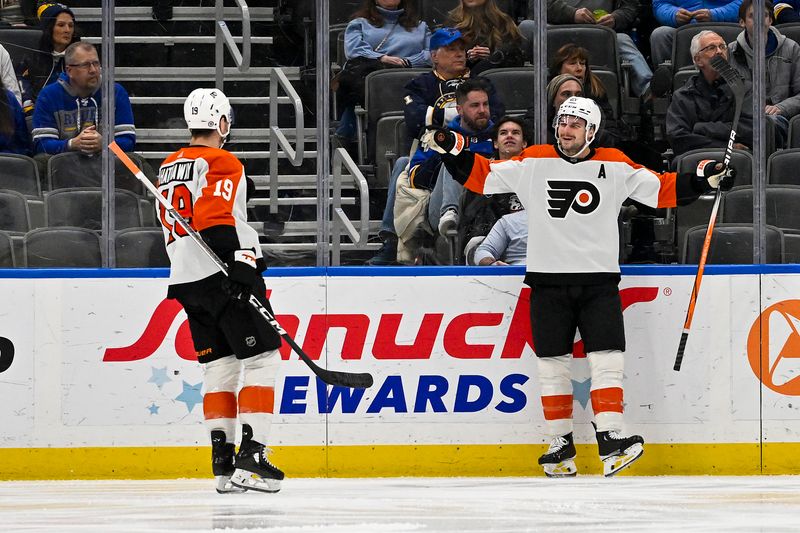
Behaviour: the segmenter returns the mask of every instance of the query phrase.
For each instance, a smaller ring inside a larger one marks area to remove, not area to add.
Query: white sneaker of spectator
[[[439,220],[438,227],[439,234],[446,237],[453,236],[457,233],[457,229],[459,216],[456,210],[451,208],[446,210],[441,216]]]

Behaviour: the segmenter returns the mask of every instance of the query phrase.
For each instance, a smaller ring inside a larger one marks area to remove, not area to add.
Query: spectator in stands
[[[7,91],[8,90],[12,91],[19,104],[22,102],[20,90],[15,71],[11,58],[7,50],[0,44],[0,80]]]
[[[395,224],[399,238],[398,259],[402,262],[413,262],[419,245],[417,229],[426,219],[430,227],[444,237],[454,237],[458,223],[458,209],[462,188],[450,175],[441,163],[440,153],[419,147],[410,161],[408,171],[400,175],[397,181],[397,195],[394,208]],[[456,90],[458,116],[448,123],[446,127],[470,137],[470,151],[490,156],[494,153],[494,125],[490,118],[489,89],[488,80],[480,77],[463,82]],[[419,190],[430,192],[420,195]],[[418,191],[407,194],[409,189]]]
[[[774,23],[777,24],[800,22],[800,0],[788,0],[775,4],[774,9]]]
[[[636,96],[648,99],[649,84],[653,74],[647,62],[627,32],[631,30],[638,16],[639,2],[635,0],[548,0],[547,9],[547,19],[549,24],[599,24],[615,30],[617,37],[617,46],[621,60],[631,64],[632,93]],[[520,30],[529,41],[536,37],[534,33],[535,25],[530,21],[523,21],[520,26]]]
[[[715,32],[704,30],[693,37],[690,48],[693,60],[700,72],[689,78],[684,86],[674,92],[666,117],[666,133],[675,155],[680,155],[693,149],[702,148],[721,148],[726,146],[730,133],[734,110],[734,98],[723,78],[710,65],[710,60],[717,54],[728,60],[728,49],[724,40]],[[752,131],[753,125],[751,84],[747,81],[748,91],[742,107],[740,120],[737,129],[737,139],[736,148],[745,149],[752,145]]]
[[[427,125],[443,126],[457,116],[455,91],[459,85],[470,79],[470,72],[466,65],[465,46],[460,31],[450,28],[441,28],[433,33],[430,40],[431,57],[434,66],[431,72],[424,73],[410,81],[406,86],[404,115],[406,124],[406,138],[401,152],[409,153],[412,144]],[[395,264],[397,257],[397,233],[395,229],[394,211],[398,178],[403,172],[407,172],[410,156],[403,156],[398,158],[393,168],[388,185],[387,201],[379,234],[383,242],[383,246],[374,257],[366,262],[370,265],[380,265]],[[484,79],[489,95],[489,104],[492,120],[503,115],[504,107],[497,97],[495,89],[489,80]],[[408,194],[427,194],[427,191],[413,191]]]
[[[427,125],[443,126],[457,116],[455,91],[458,86],[472,76],[467,65],[465,42],[460,31],[452,28],[441,28],[433,33],[430,42],[430,46],[433,70],[417,77],[406,84],[405,107],[404,112],[407,136],[405,150]],[[490,83],[488,87],[489,101],[493,121],[504,114],[504,107],[497,96],[494,87]]]
[[[46,168],[46,160],[52,155],[67,151],[77,151],[89,155],[99,153],[102,149],[102,136],[99,131],[102,96],[101,89],[101,66],[96,49],[92,44],[76,41],[65,50],[66,72],[59,77],[58,82],[47,86],[39,93],[33,116],[33,137],[35,158]],[[128,94],[121,85],[115,83],[115,121],[114,139],[126,153],[134,149],[136,137],[132,110]]]
[[[528,219],[526,210],[522,209],[505,215],[496,222],[487,236],[476,249],[474,257],[474,263],[480,266],[501,265],[522,265],[526,264],[528,228]]]
[[[503,67],[521,67],[524,63],[524,50],[527,46],[513,19],[498,8],[494,0],[461,0],[460,4],[450,11],[446,25],[460,31],[466,44],[467,64],[473,76],[479,75],[484,70]]]
[[[660,26],[654,29],[650,37],[652,66],[657,67],[666,61],[671,60],[674,36],[676,28],[690,23],[701,22],[736,22],[738,8],[742,0],[653,0],[653,13]]]
[[[610,147],[616,147],[619,143],[623,136],[614,117],[614,113],[605,88],[600,78],[593,74],[591,69],[589,52],[584,48],[572,43],[568,43],[559,48],[554,55],[549,70],[553,76],[560,74],[569,74],[579,79],[582,83],[583,96],[594,100],[600,108],[603,116],[603,128],[598,132],[596,140],[597,146]],[[558,108],[551,106],[547,109],[552,115],[548,117],[553,119]]]
[[[800,112],[800,45],[781,34],[779,30],[771,25],[774,21],[772,2],[765,0],[764,5],[765,15],[764,24],[766,39],[766,102],[765,113],[775,126],[776,138],[776,146],[782,148],[787,137],[789,120]],[[739,24],[745,28],[735,41],[728,45],[730,62],[744,79],[752,82],[753,52],[753,29],[754,21],[752,0],[743,0],[739,10]]]
[[[581,79],[572,74],[557,74],[551,79],[546,88],[548,106],[547,125],[551,125],[555,117],[556,112],[562,103],[572,96],[583,96],[583,83]],[[532,130],[535,126],[536,109],[529,108],[524,118],[529,130]],[[554,128],[547,127],[547,133],[548,137],[547,142],[551,144],[555,142]]]
[[[0,80],[0,153],[10,153],[26,155],[30,155],[30,139],[27,127],[21,106],[13,92],[5,88],[2,80]]]
[[[466,243],[464,250],[464,255],[467,259],[467,264],[475,264],[469,261],[470,256],[499,219],[505,215],[523,209],[515,193],[504,193],[484,195],[464,189],[461,200],[458,243]],[[506,115],[499,120],[493,136],[495,152],[494,159],[510,159],[520,154],[528,145],[528,131],[525,123],[521,118]]]
[[[66,48],[71,44],[80,40],[76,31],[74,14],[65,4],[46,2],[39,2],[38,12],[42,34],[38,50],[31,50],[21,64],[17,66],[17,71],[24,90],[23,100],[35,103],[43,87],[56,82],[61,74],[65,72],[65,65],[64,56]]]
[[[426,23],[417,17],[414,2],[407,0],[364,0],[359,10],[353,14],[352,19],[345,29],[344,45],[347,61],[334,83],[337,95],[337,102],[342,111],[339,127],[336,132],[337,141],[340,146],[346,146],[355,141],[356,129],[355,106],[364,103],[365,93],[364,79],[368,73],[386,68],[407,68],[429,66],[431,62],[429,48],[430,32]]]

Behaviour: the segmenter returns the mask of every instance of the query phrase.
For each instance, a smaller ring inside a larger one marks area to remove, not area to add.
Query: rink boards
[[[529,320],[529,290],[522,282],[522,269],[502,268],[362,269],[272,269],[265,280],[279,321],[313,359],[332,369],[373,373],[376,385],[365,391],[324,387],[297,356],[284,347],[277,381],[273,435],[274,461],[291,476],[408,476],[541,475],[535,460],[545,447]],[[202,421],[202,370],[195,360],[184,312],[174,301],[165,300],[165,271],[49,271],[2,271],[0,285],[0,479],[205,477],[210,474],[208,440]],[[703,283],[681,372],[672,370],[693,280],[692,267],[626,268],[621,287],[627,338],[625,394],[627,428],[646,437],[645,455],[631,474],[780,474],[800,472],[800,273],[789,267],[708,267]],[[581,472],[600,472],[591,426],[590,380],[582,344],[577,340],[573,365],[574,410]]]

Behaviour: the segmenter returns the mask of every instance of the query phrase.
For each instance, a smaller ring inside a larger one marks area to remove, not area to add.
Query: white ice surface
[[[279,494],[217,495],[209,480],[0,482],[0,531],[117,532],[215,531],[238,532],[445,532],[596,531],[765,532],[800,531],[800,477],[624,477],[608,479],[586,475],[574,479],[510,478],[287,479]]]

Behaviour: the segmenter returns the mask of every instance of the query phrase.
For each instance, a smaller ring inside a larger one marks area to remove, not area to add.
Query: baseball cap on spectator
[[[45,0],[40,2],[37,8],[37,15],[40,23],[44,25],[50,19],[55,19],[60,14],[65,12],[70,14],[74,18],[74,14],[69,7],[63,4]]]
[[[454,28],[445,28],[447,27],[436,30],[432,35],[430,41],[430,50],[432,51],[442,47],[448,46],[458,40],[463,39],[461,32]]]

